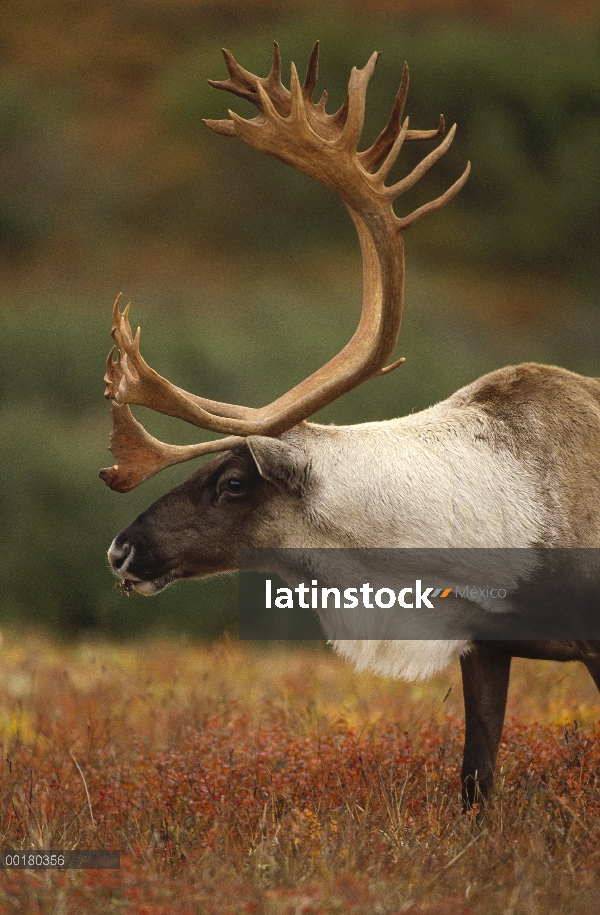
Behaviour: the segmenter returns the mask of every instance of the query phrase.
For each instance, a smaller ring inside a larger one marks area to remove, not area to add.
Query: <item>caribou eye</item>
[[[232,496],[237,496],[243,494],[246,488],[245,482],[237,477],[231,477],[222,481],[219,487],[219,492],[221,495],[225,493]]]

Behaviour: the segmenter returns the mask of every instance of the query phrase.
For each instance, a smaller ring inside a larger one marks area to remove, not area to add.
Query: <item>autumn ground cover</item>
[[[493,807],[480,827],[459,812],[459,768],[462,734],[462,703],[458,668],[424,684],[405,684],[356,673],[325,649],[265,650],[232,641],[203,645],[160,641],[118,646],[100,642],[63,647],[37,636],[10,636],[0,650],[0,737],[2,741],[0,832],[2,848],[119,848],[122,854],[120,871],[0,872],[0,913],[134,912],[149,915],[252,912],[279,915],[345,912],[450,915],[469,913],[597,913],[600,909],[600,791],[599,698],[583,667],[516,661]]]

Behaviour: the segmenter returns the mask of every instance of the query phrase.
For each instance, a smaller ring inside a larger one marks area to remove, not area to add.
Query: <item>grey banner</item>
[[[600,640],[600,549],[285,549],[240,550],[240,638],[255,640],[337,639],[502,640]]]
[[[75,869],[120,869],[120,851],[108,850],[14,850],[9,849],[0,851],[0,869],[43,869],[52,870]]]

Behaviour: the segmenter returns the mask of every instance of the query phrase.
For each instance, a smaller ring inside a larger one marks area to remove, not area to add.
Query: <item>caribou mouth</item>
[[[144,596],[153,596],[164,590],[174,579],[172,575],[166,575],[153,580],[147,580],[121,579],[115,583],[115,589],[129,597],[132,590]]]

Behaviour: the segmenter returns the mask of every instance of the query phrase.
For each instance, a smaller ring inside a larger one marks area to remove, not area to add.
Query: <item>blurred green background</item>
[[[143,354],[156,369],[183,387],[211,397],[259,406],[293,385],[341,348],[356,327],[361,295],[360,257],[353,227],[341,203],[323,187],[235,141],[212,134],[200,119],[225,116],[228,107],[250,115],[247,104],[212,89],[205,80],[227,76],[219,48],[228,46],[245,67],[266,76],[274,37],[281,43],[286,75],[292,58],[303,72],[314,39],[321,39],[320,87],[329,89],[329,112],[341,105],[351,66],[362,66],[375,48],[383,53],[369,90],[364,146],[373,140],[387,119],[405,58],[412,69],[407,111],[413,127],[435,127],[440,112],[460,126],[452,149],[396,209],[406,213],[453,182],[471,158],[473,174],[457,199],[413,228],[407,236],[407,305],[397,354],[408,357],[401,371],[366,385],[322,412],[321,421],[348,422],[388,418],[427,406],[488,370],[526,359],[553,362],[583,373],[600,375],[600,152],[600,17],[596,3],[424,0],[324,4],[256,2],[4,0],[0,8],[0,428],[0,625],[43,626],[65,637],[91,631],[123,637],[157,631],[212,637],[235,627],[236,576],[178,585],[151,600],[116,593],[104,554],[114,534],[158,495],[186,476],[194,465],[171,469],[126,496],[112,493],[97,479],[98,468],[112,462],[106,449],[110,420],[102,383],[113,299],[120,289],[134,304],[132,321],[143,325]],[[200,439],[202,432],[138,409],[137,415],[158,438],[181,443]],[[404,173],[431,147],[414,143],[395,168]]]

